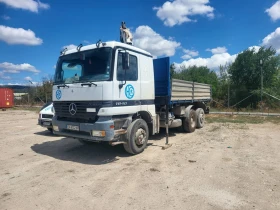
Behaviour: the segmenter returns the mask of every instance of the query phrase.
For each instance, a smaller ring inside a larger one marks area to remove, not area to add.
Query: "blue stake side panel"
[[[165,57],[165,58],[154,59],[153,61],[154,69],[155,89],[155,103],[158,104],[166,104],[166,100],[168,100],[168,104],[170,104],[171,92],[170,70],[170,62],[169,57]]]

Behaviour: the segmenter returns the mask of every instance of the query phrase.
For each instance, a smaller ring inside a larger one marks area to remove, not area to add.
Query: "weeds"
[[[259,124],[267,122],[270,122],[276,124],[280,124],[280,117],[276,116],[255,116],[247,115],[249,116],[239,115],[225,115],[209,114],[208,116],[207,114],[206,121],[208,123],[230,123],[249,124]]]

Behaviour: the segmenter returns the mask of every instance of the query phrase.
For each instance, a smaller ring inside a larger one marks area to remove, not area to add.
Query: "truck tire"
[[[182,120],[182,127],[184,132],[191,133],[195,131],[196,126],[197,122],[197,118],[196,113],[192,108],[189,113],[189,116],[188,117],[184,117]]]
[[[205,114],[203,109],[202,108],[198,108],[196,111],[197,119],[197,126],[195,127],[199,128],[203,128],[205,120]]]
[[[126,137],[126,143],[124,144],[124,148],[128,153],[133,154],[138,154],[144,151],[145,147],[146,148],[149,136],[149,130],[146,122],[142,119],[137,119],[130,124],[127,130]]]

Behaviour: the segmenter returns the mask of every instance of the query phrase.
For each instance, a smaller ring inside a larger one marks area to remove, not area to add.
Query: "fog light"
[[[104,131],[99,131],[93,130],[92,132],[92,136],[102,137],[106,136],[106,132]]]
[[[53,130],[55,131],[59,131],[59,130],[58,126],[53,125]]]

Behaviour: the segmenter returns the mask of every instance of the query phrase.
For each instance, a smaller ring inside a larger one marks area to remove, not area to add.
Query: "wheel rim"
[[[147,135],[145,130],[141,128],[139,128],[136,133],[135,136],[135,142],[138,147],[139,147],[143,146],[146,140]]]
[[[191,120],[191,126],[194,127],[196,126],[194,118],[194,116],[192,116],[190,120]]]
[[[203,113],[202,112],[199,116],[199,120],[201,124],[203,124],[205,119],[205,117]]]

